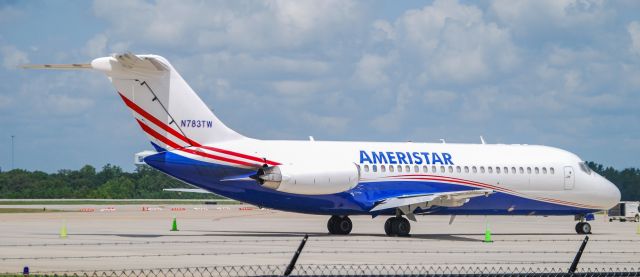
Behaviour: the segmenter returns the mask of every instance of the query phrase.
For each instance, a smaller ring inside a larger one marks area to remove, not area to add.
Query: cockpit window
[[[579,162],[579,166],[581,170],[588,174],[591,174],[591,170],[585,162],[581,162],[580,164]]]

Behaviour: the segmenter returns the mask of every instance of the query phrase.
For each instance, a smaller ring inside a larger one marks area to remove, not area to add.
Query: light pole
[[[11,158],[12,170],[15,169],[14,158],[14,141],[15,135],[11,135],[11,146],[12,148],[11,153],[12,151]]]

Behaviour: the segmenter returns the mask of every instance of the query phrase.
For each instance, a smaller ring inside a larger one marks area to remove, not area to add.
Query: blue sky
[[[572,0],[525,1],[324,1],[0,1],[0,167],[11,169],[11,135],[16,135],[15,167],[53,172],[63,168],[76,169],[87,163],[99,167],[109,163],[133,170],[133,154],[151,147],[103,75],[88,72],[30,71],[16,69],[17,64],[88,62],[93,58],[123,51],[158,54],[167,57],[204,100],[227,125],[248,136],[264,139],[305,139],[311,134],[318,140],[422,141],[431,143],[443,138],[450,142],[477,143],[481,134],[490,143],[543,144],[567,149],[586,159],[620,168],[640,166],[640,2]]]

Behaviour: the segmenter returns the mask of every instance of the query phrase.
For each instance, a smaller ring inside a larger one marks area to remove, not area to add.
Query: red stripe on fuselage
[[[207,153],[202,152],[194,149],[184,148],[174,142],[163,136],[148,126],[141,121],[137,119],[136,120],[144,131],[153,137],[172,147],[177,149],[177,150],[208,158],[244,166],[257,167],[261,164],[254,164],[246,162],[236,160]]]
[[[189,144],[190,145],[225,154],[254,161],[271,165],[279,165],[280,163],[275,162],[252,156],[236,152],[213,147],[201,145],[201,144],[186,137],[150,114],[143,109],[132,101],[125,97],[123,94],[119,93],[119,94],[127,106],[145,118],[153,123],[157,126],[166,131],[177,138]],[[174,148],[181,148],[185,146],[176,147],[172,146]],[[159,139],[160,140],[164,142],[163,140]]]

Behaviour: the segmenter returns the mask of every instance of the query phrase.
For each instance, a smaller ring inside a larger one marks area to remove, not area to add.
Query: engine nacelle
[[[292,165],[279,165],[260,169],[256,175],[256,179],[262,186],[279,191],[296,194],[311,195],[331,194],[343,192],[356,186],[359,182],[359,169],[357,165],[348,163],[338,166],[334,165],[330,166]]]

